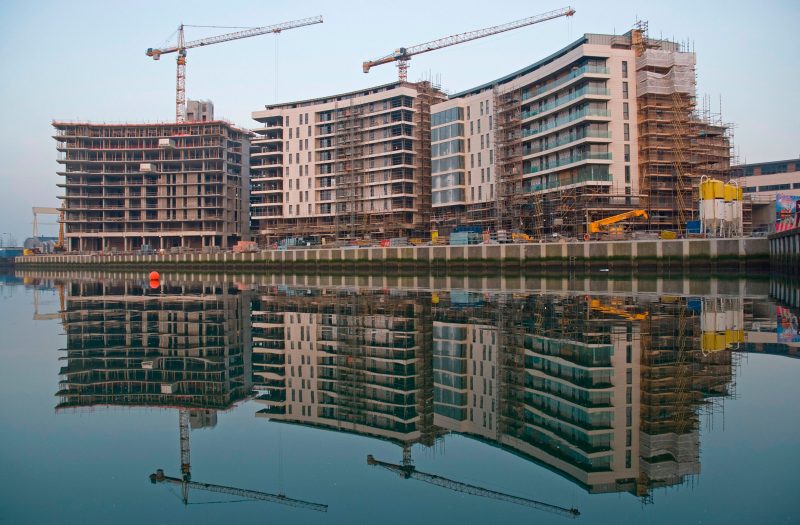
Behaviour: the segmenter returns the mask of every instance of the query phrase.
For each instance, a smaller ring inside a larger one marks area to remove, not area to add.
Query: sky
[[[70,1],[0,0],[0,100],[4,101],[0,132],[0,242],[7,244],[14,236],[20,243],[31,234],[32,206],[58,206],[59,180],[52,120],[130,122],[174,120],[175,74],[174,54],[155,62],[144,54],[147,48],[172,44],[178,24],[252,27],[323,15],[322,24],[187,51],[187,98],[212,99],[216,115],[243,127],[254,127],[250,114],[270,103],[322,96],[395,81],[397,72],[391,64],[375,68],[365,76],[360,63],[395,50],[453,34],[512,21],[569,5],[549,0],[494,0],[489,2],[367,1],[194,0],[190,2],[138,0],[134,2],[74,0]],[[723,120],[734,124],[736,151],[741,163],[788,159],[800,156],[800,110],[795,97],[800,81],[796,32],[800,16],[798,0],[728,1],[575,0],[575,15],[413,57],[408,79],[432,78],[452,94],[497,78],[552,54],[585,33],[625,33],[637,19],[648,20],[650,36],[670,38],[689,43],[697,53],[698,98],[707,94],[716,113],[721,107]],[[187,27],[187,41],[227,32],[235,29]],[[44,218],[43,234],[56,233],[55,218]]]

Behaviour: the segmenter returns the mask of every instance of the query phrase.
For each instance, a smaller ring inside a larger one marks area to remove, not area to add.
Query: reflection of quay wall
[[[246,320],[242,295],[231,289],[206,284],[165,285],[156,291],[135,283],[110,281],[98,283],[75,282],[68,284],[64,323],[67,336],[66,365],[61,369],[60,408],[99,405],[138,405],[221,409],[246,396],[250,387],[249,324]]]
[[[584,297],[529,294],[504,295],[463,292],[395,295],[385,292],[354,293],[342,290],[278,287],[259,294],[253,309],[255,354],[263,344],[264,356],[254,356],[254,371],[265,407],[260,416],[374,436],[408,445],[413,442],[432,443],[435,437],[449,431],[462,433],[541,462],[595,492],[628,491],[644,497],[652,488],[682,483],[687,476],[699,473],[698,411],[712,399],[728,396],[733,370],[730,352],[704,353],[701,349],[701,316],[676,297],[660,302],[617,301],[606,309]]]
[[[371,435],[403,443],[420,442],[432,443],[431,385],[429,369],[430,330],[429,307],[402,295],[379,293],[361,295],[321,290],[285,290],[273,289],[257,291],[252,310],[254,387],[259,393],[258,400],[267,406],[259,414],[275,419]]]
[[[704,239],[551,243],[457,246],[432,246],[389,248],[352,248],[279,250],[269,250],[252,253],[194,253],[151,255],[64,255],[15,257],[15,264],[21,267],[46,267],[51,266],[136,268],[157,265],[181,268],[223,268],[227,265],[236,265],[248,268],[271,269],[316,270],[334,265],[384,271],[387,263],[399,268],[420,269],[443,266],[481,268],[488,263],[494,270],[499,264],[510,269],[523,267],[586,268],[597,266],[618,268],[671,266],[691,268],[723,267],[741,269],[769,269],[769,254],[767,239],[761,238],[738,238],[734,239]]]
[[[330,274],[233,273],[229,274],[179,270],[163,272],[162,281],[179,283],[200,282],[223,284],[233,281],[242,285],[255,286],[282,286],[335,288],[352,291],[359,290],[381,290],[397,288],[415,292],[432,292],[456,290],[470,290],[486,292],[530,293],[528,292],[583,294],[590,293],[594,296],[612,296],[629,297],[633,295],[652,296],[732,296],[767,300],[771,285],[767,280],[716,279],[700,274],[683,278],[642,278],[638,276],[614,274],[598,276],[555,275],[545,276],[512,274],[488,276],[474,275],[352,275]],[[17,269],[15,275],[24,277],[94,281],[102,279],[142,279],[142,272],[73,270],[63,271],[46,269],[26,270]]]

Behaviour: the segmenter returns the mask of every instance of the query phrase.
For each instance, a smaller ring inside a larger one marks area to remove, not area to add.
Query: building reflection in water
[[[141,406],[179,409],[180,477],[171,477],[160,468],[150,476],[151,482],[172,484],[181,487],[183,504],[188,504],[190,488],[326,512],[328,506],[268,493],[193,481],[191,471],[189,429],[212,427],[217,425],[217,411],[226,410],[252,394],[252,347],[250,335],[250,299],[231,285],[188,283],[177,285],[166,284],[153,288],[129,282],[74,282],[68,284],[63,322],[67,337],[66,364],[61,370],[58,410],[83,407],[108,406]]]
[[[413,467],[412,444],[432,447],[450,432],[468,436],[551,468],[593,493],[628,492],[647,499],[655,488],[683,484],[699,473],[699,416],[734,393],[735,350],[744,344],[745,316],[756,316],[756,302],[735,295],[704,299],[647,295],[503,294],[460,291],[433,293],[385,289],[261,287],[243,291],[234,286],[189,281],[153,289],[130,281],[67,282],[63,322],[68,338],[57,409],[115,405],[177,408],[181,414],[181,476],[154,475],[155,482],[167,480],[191,489],[188,429],[216,425],[216,413],[254,394],[261,405],[259,417],[370,436],[397,443],[403,456],[377,459],[372,464],[391,467],[406,478]],[[291,499],[316,510],[324,506]],[[454,480],[449,489],[467,486]]]
[[[743,338],[742,298],[735,297],[720,301],[695,301],[680,297],[590,297],[581,295],[491,294],[466,292],[406,293],[396,290],[361,291],[338,289],[269,287],[255,291],[252,315],[254,385],[265,408],[257,414],[270,419],[368,435],[395,442],[403,448],[402,465],[411,465],[411,444],[433,445],[447,433],[459,433],[508,450],[555,469],[593,493],[628,492],[647,499],[654,488],[680,484],[699,474],[699,414],[733,393],[735,358],[731,351]]]

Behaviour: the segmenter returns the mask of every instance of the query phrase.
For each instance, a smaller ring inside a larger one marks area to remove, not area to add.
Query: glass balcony
[[[547,162],[539,166],[530,166],[524,173],[530,174],[571,164],[586,160],[611,160],[612,156],[611,152],[600,152],[596,153],[586,153],[569,157],[552,162]]]
[[[554,120],[548,124],[543,125],[538,128],[534,129],[523,130],[522,136],[526,137],[539,134],[549,130],[579,119],[587,116],[610,117],[610,112],[606,109],[583,108],[577,112]]]
[[[556,100],[539,107],[521,113],[521,117],[523,120],[556,108],[569,102],[585,95],[593,95],[610,96],[610,90],[603,88],[596,88],[585,86],[584,87],[573,93],[564,97],[559,98]]]
[[[538,88],[533,92],[524,92],[522,96],[523,101],[529,98],[542,94],[568,82],[586,73],[601,74],[609,75],[609,69],[605,67],[585,65],[572,71],[565,76],[544,85]]]

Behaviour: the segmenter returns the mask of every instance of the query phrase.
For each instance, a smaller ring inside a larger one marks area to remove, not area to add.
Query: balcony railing
[[[531,166],[523,172],[529,174],[560,167],[586,160],[611,160],[612,156],[611,152],[599,152],[597,153],[588,153],[572,156],[552,162],[546,162],[539,166]]]
[[[611,182],[612,178],[611,174],[607,173],[583,173],[576,176],[572,176],[565,178],[561,178],[536,184],[527,184],[525,188],[526,192],[535,192],[552,189],[574,184],[578,184],[586,182]]]
[[[524,92],[522,96],[523,101],[534,96],[536,96],[551,90],[572,80],[586,73],[599,74],[609,74],[609,69],[605,67],[585,65],[572,71],[565,76],[544,85],[536,89],[533,93],[529,92]]]
[[[586,86],[571,94],[544,105],[522,113],[521,117],[523,120],[544,112],[554,109],[566,103],[588,94],[593,95],[610,96],[610,90],[606,89],[593,88],[588,86]]]
[[[534,129],[523,130],[522,136],[525,137],[539,134],[584,117],[589,116],[607,117],[611,115],[607,109],[589,108],[585,108],[575,113],[559,118],[558,118],[551,122]]]

